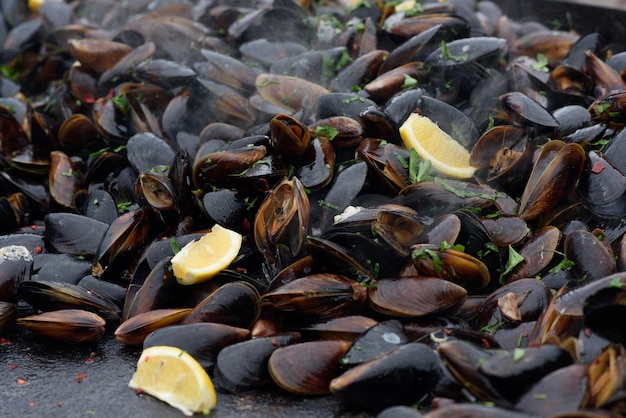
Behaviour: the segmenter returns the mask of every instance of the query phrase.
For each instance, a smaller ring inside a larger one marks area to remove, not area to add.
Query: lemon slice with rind
[[[470,165],[470,153],[459,143],[448,134],[439,128],[438,125],[426,117],[413,112],[400,128],[400,134],[405,146],[409,149],[413,148],[422,159],[431,161],[432,167],[442,174],[448,177],[458,179],[464,179],[471,178],[477,168]]]
[[[198,362],[187,352],[175,347],[163,346],[155,346],[144,349],[137,363],[137,370],[128,384],[131,388],[147,393],[179,410],[189,417],[195,413],[207,413],[217,406],[217,399],[211,378]]]
[[[187,285],[198,283],[208,280],[230,265],[230,264],[237,256],[241,247],[242,241],[242,236],[234,231],[215,225],[212,229],[198,240],[190,242],[181,249],[171,260],[174,275],[180,284]]]

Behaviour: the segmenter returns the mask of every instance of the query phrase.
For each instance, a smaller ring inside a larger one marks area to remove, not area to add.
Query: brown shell
[[[451,309],[460,305],[464,302],[467,296],[467,291],[462,287],[449,281],[438,278],[417,276],[417,277],[388,278],[378,280],[375,287],[370,288],[368,292],[370,306],[376,311],[387,315],[403,317],[416,317],[434,314]]]
[[[89,342],[97,340],[104,335],[105,329],[105,320],[95,313],[77,309],[66,309],[46,312],[19,318],[16,323],[41,335],[58,340],[70,342]]]
[[[330,393],[330,382],[340,374],[340,360],[351,344],[349,341],[335,340],[307,342],[279,348],[271,354],[268,365],[272,379],[280,387],[291,393],[307,395],[321,395]]]

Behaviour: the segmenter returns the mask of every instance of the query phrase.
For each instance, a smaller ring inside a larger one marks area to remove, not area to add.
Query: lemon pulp
[[[174,275],[180,284],[193,284],[208,280],[216,275],[230,264],[235,259],[239,252],[242,241],[242,236],[234,231],[215,225],[212,229],[198,240],[190,242],[179,251],[171,260]]]
[[[470,165],[470,153],[460,144],[428,118],[413,112],[400,128],[400,134],[405,146],[409,149],[413,148],[422,159],[431,161],[432,167],[445,176],[452,178],[462,179],[471,178],[475,172],[476,168]]]
[[[203,368],[190,354],[176,347],[164,346],[152,346],[143,351],[137,365],[137,369],[129,383],[129,387],[142,391],[156,398],[169,404],[189,416],[199,412],[206,413],[217,406],[217,397],[212,383],[207,373]]]

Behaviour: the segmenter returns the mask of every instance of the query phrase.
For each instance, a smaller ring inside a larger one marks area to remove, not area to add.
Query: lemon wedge
[[[61,0],[28,0],[28,8],[33,12],[37,13],[42,5],[47,1],[63,1]]]
[[[190,242],[181,249],[171,260],[174,275],[175,275],[179,284],[188,285],[202,282],[210,279],[227,267],[237,256],[241,247],[242,241],[242,236],[234,231],[215,225],[212,229],[198,240]]]
[[[137,369],[129,383],[129,387],[142,391],[178,409],[188,416],[198,413],[207,413],[217,406],[217,397],[212,383],[207,373],[199,363],[189,354],[179,348],[167,346],[154,346],[143,350],[137,365]]]
[[[449,135],[438,127],[438,125],[426,117],[413,112],[399,129],[401,137],[406,147],[409,149],[413,148],[422,159],[431,161],[432,167],[442,174],[450,178],[463,179],[471,178],[477,168],[469,165],[470,153],[466,149]]]

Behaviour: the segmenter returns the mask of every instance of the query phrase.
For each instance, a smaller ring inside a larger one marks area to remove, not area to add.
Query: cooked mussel
[[[63,341],[79,343],[95,341],[104,335],[105,331],[105,320],[95,313],[77,309],[61,309],[63,310],[50,311],[18,318],[17,324],[26,328],[38,334],[54,339]]]

